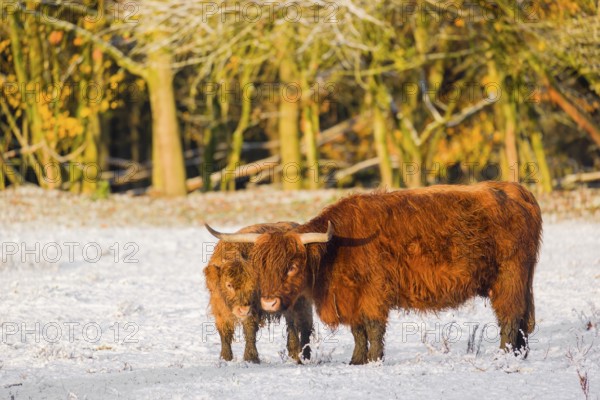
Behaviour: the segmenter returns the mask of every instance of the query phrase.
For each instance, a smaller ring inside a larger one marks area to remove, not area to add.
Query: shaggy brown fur
[[[330,326],[349,325],[355,338],[355,347],[351,363],[358,364],[383,358],[383,339],[390,309],[434,311],[458,306],[474,296],[489,297],[501,328],[501,348],[527,351],[527,335],[534,327],[534,304],[532,284],[541,238],[542,222],[540,209],[533,195],[519,184],[502,182],[485,182],[470,186],[440,186],[394,192],[352,195],[326,208],[314,219],[287,232],[273,232],[259,235],[251,252],[252,262],[260,272],[260,288],[263,298],[280,298],[281,310],[294,305],[298,296],[305,295],[314,300],[319,317]],[[310,232],[326,232],[329,221],[333,224],[335,234],[329,242],[303,245],[300,234]]]
[[[212,256],[204,270],[207,288],[210,292],[210,308],[215,317],[217,327],[221,340],[221,358],[228,361],[233,359],[231,345],[236,323],[241,323],[246,343],[243,360],[258,363],[259,359],[256,347],[256,333],[259,327],[269,316],[260,310],[258,305],[257,280],[257,275],[247,260],[252,244],[225,243],[221,241],[217,245]],[[312,302],[301,297],[294,308],[270,317],[279,318],[282,314],[286,318],[288,338],[287,346],[290,357],[300,362],[300,353],[304,359],[310,359],[310,349],[308,345],[312,331]],[[282,222],[274,224],[260,224],[247,227],[239,231],[246,233],[281,232],[286,231],[299,225],[291,222]],[[248,311],[247,316],[239,315],[240,311]]]

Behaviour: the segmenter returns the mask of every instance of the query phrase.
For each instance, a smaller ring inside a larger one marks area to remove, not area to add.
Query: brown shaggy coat
[[[204,270],[207,287],[210,293],[210,307],[216,321],[216,325],[221,339],[221,358],[228,361],[232,360],[233,356],[231,347],[236,323],[241,323],[246,344],[243,360],[258,363],[259,359],[256,347],[256,332],[269,316],[262,311],[258,305],[258,296],[257,273],[251,269],[251,263],[247,260],[252,244],[227,243],[220,241],[216,246],[210,260]],[[288,338],[287,346],[290,357],[300,362],[300,352],[305,359],[310,359],[310,349],[308,345],[312,329],[312,302],[302,297],[293,308],[283,313],[279,313],[270,317],[279,318],[282,314],[286,318]],[[239,231],[248,233],[281,232],[289,230],[299,225],[292,222],[281,222],[273,224],[262,224],[246,227]]]
[[[313,298],[321,320],[330,326],[349,325],[355,338],[355,347],[351,363],[358,364],[383,358],[383,338],[390,309],[434,311],[458,306],[474,296],[489,297],[501,328],[501,347],[527,351],[527,335],[534,327],[534,304],[532,284],[541,238],[542,222],[540,209],[533,195],[518,183],[486,182],[470,186],[440,186],[384,193],[358,194],[347,197],[328,207],[312,220],[287,232],[262,233],[255,241],[251,254],[253,264],[260,272],[260,288],[262,299],[278,299],[282,309],[293,306],[301,294]],[[302,244],[302,233],[327,231],[329,221],[333,224],[335,235],[326,243]]]

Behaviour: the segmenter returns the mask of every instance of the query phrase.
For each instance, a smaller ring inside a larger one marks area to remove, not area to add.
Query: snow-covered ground
[[[1,258],[0,265],[0,399],[133,399],[326,398],[339,399],[357,398],[532,399],[584,399],[578,374],[588,374],[591,400],[600,395],[600,224],[592,222],[561,222],[545,224],[544,244],[535,279],[537,330],[531,338],[531,353],[526,360],[498,353],[498,329],[490,306],[478,298],[455,310],[428,316],[393,312],[386,336],[386,358],[383,363],[360,366],[348,366],[354,341],[346,327],[334,333],[319,323],[312,341],[313,359],[305,365],[296,365],[286,357],[282,325],[267,326],[261,330],[258,348],[262,362],[259,366],[242,362],[243,342],[234,344],[234,362],[219,362],[220,340],[207,310],[208,298],[202,271],[215,241],[202,227],[69,227],[31,222],[0,225]],[[469,337],[474,336],[473,352],[467,352]]]

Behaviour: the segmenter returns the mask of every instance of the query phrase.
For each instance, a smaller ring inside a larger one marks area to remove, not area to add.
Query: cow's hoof
[[[250,355],[245,354],[244,357],[244,361],[256,364],[260,364],[260,360],[258,356],[258,354],[248,354]]]
[[[356,358],[351,359],[350,364],[351,365],[363,365],[367,363],[367,361],[366,357],[364,358]]]

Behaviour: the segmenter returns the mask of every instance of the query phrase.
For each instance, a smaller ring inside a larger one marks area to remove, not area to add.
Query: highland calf
[[[458,306],[474,296],[489,297],[501,329],[501,348],[527,353],[527,335],[534,327],[534,303],[532,284],[541,238],[542,222],[540,209],[533,195],[517,183],[485,182],[470,186],[433,186],[428,188],[352,195],[326,208],[316,218],[287,232],[220,234],[221,240],[254,243],[251,253],[252,263],[260,272],[261,307],[268,311],[284,310],[294,306],[301,295],[312,297],[321,320],[330,326],[349,325],[356,341],[351,363],[359,364],[384,358],[383,342],[389,311],[395,309],[435,311]]]
[[[216,247],[204,271],[207,287],[210,293],[210,308],[215,317],[217,329],[221,339],[221,358],[230,362],[233,357],[231,345],[236,323],[242,324],[245,341],[244,361],[258,363],[259,359],[256,347],[256,334],[260,325],[264,323],[267,318],[278,318],[282,315],[286,318],[288,336],[287,345],[289,356],[299,362],[301,353],[304,359],[310,359],[310,349],[308,345],[312,329],[312,302],[302,297],[298,301],[293,307],[285,311],[272,314],[267,314],[258,307],[257,274],[251,267],[248,257],[252,244],[235,244],[219,242]],[[260,224],[244,228],[238,233],[284,232],[299,225],[291,222],[282,222],[273,224]]]

